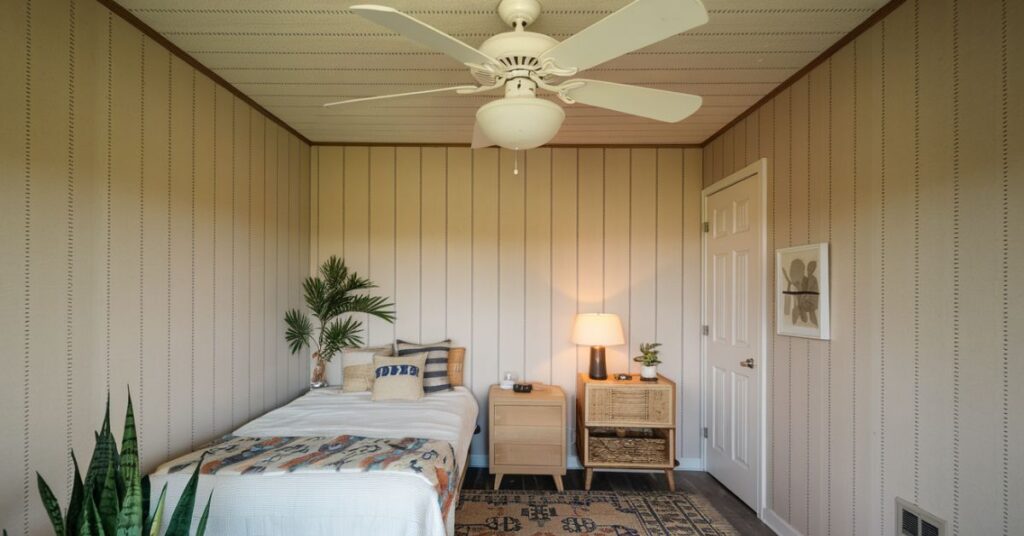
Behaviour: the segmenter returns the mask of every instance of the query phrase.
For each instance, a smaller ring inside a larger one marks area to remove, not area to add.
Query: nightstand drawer
[[[546,466],[561,466],[565,461],[565,454],[561,445],[535,445],[502,443],[494,442],[492,453],[494,457],[493,465]]]
[[[548,445],[561,445],[563,441],[563,431],[561,427],[545,427],[525,426],[495,425],[493,429],[493,436],[492,440],[496,443],[515,444]]]
[[[563,409],[559,406],[509,406],[496,406],[494,408],[494,425],[532,426],[550,426],[561,427]]]
[[[622,387],[599,385],[588,385],[586,397],[586,422],[588,426],[601,425],[642,426],[658,426],[671,427],[675,425],[672,419],[672,387],[665,385],[639,388],[634,386]]]

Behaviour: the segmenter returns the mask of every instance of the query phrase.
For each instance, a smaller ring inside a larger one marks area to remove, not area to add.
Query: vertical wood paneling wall
[[[0,525],[12,534],[46,534],[52,531],[38,500],[34,471],[40,471],[64,503],[71,487],[70,448],[87,462],[108,388],[118,437],[130,387],[141,435],[142,464],[146,470],[293,398],[307,386],[308,360],[288,354],[283,344],[282,311],[300,304],[300,280],[309,270],[309,147],[92,0],[30,0],[4,3],[0,20],[0,96],[4,103],[4,127],[0,129],[0,273],[0,347],[4,348],[0,395],[3,400],[0,477]]]
[[[609,349],[609,372],[639,370],[631,360],[640,343],[655,340],[664,343],[662,373],[679,383],[679,459],[690,468],[700,464],[699,421],[699,322],[701,150],[697,149],[545,148],[519,153],[519,174],[514,174],[516,154],[506,150],[445,147],[319,147],[312,148],[312,266],[335,254],[379,285],[378,293],[395,298],[398,318],[394,326],[374,319],[368,323],[368,343],[389,344],[396,338],[425,342],[448,338],[468,348],[467,383],[485,409],[487,388],[508,370],[527,380],[558,385],[574,398],[576,372],[588,370],[588,348],[578,348],[569,340],[576,312],[615,312],[622,318],[629,345]],[[486,439],[481,433],[472,444],[475,463],[485,463]],[[486,431],[486,410],[481,410],[480,425]]]
[[[1021,273],[1024,232],[1024,91],[1024,4],[1011,1],[910,0],[802,79],[704,148],[704,182],[706,186],[763,155],[770,164],[770,240],[778,247],[825,241],[831,242],[832,341],[774,337],[770,370],[770,509],[794,529],[806,535],[893,534],[895,497],[903,497],[946,519],[953,534],[1024,534],[1024,457],[1024,359],[1024,298]]]

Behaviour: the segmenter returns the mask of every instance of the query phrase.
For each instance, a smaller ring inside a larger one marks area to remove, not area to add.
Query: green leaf
[[[330,320],[331,311],[334,305],[331,300],[332,296],[326,282],[319,278],[307,277],[303,283],[306,304],[312,312],[314,317],[323,320]]]
[[[108,429],[104,440],[106,443],[106,447],[109,451],[110,455],[109,463],[114,471],[114,481],[116,486],[119,505],[123,501],[126,494],[126,483],[123,477],[121,466],[121,460],[117,445],[116,439],[111,431]],[[101,433],[101,440],[103,438]]]
[[[125,482],[126,492],[118,517],[116,536],[139,536],[143,526],[142,493],[139,464],[137,438],[131,397],[129,393],[121,451],[120,461],[121,473]]]
[[[212,502],[212,496],[213,492],[211,491],[210,495],[208,496],[208,500],[205,507],[199,522],[195,536],[204,536],[208,520],[210,510],[210,506]]]
[[[362,339],[358,334],[361,329],[362,323],[352,317],[348,317],[343,320],[336,320],[327,326],[322,333],[322,345],[321,354],[325,359],[329,359],[344,347],[362,346]]]
[[[74,534],[78,536],[95,536],[91,528],[91,527],[96,525],[90,525],[88,518],[88,507],[83,510],[83,519],[78,529]]]
[[[142,477],[140,482],[142,502],[142,514],[144,526],[148,526],[146,523],[150,516],[151,510],[151,484],[149,475],[147,475]]]
[[[40,474],[37,471],[37,485],[43,505],[53,526],[56,535],[61,536],[65,534],[66,530],[59,502],[48,485]]]
[[[121,509],[118,515],[118,521],[115,534],[118,536],[137,536],[141,533],[143,525],[142,516],[141,499],[139,489],[139,483],[129,484],[127,493]]]
[[[320,273],[328,287],[335,288],[342,286],[344,282],[348,277],[348,270],[343,260],[333,255],[320,266]]]
[[[81,526],[87,524],[85,521],[85,492],[76,457],[72,449],[71,456],[74,468],[74,476],[72,492],[66,516],[68,534],[76,534],[80,532]]]
[[[105,532],[100,519],[100,515],[97,509],[95,502],[90,495],[86,495],[85,503],[83,512],[84,514],[84,520],[78,532],[79,536],[105,536]]]
[[[395,318],[395,314],[393,310],[394,304],[387,301],[387,298],[379,296],[359,295],[351,298],[346,307],[346,312],[353,312],[366,313],[377,317],[389,322],[394,322]]]
[[[197,490],[199,477],[205,453],[200,458],[195,470],[189,480],[172,514],[168,529],[165,536],[188,536],[195,504]]]
[[[357,273],[353,272],[346,278],[341,286],[347,293],[359,290],[368,290],[377,287],[368,278],[360,277]]]
[[[286,340],[292,353],[298,353],[313,337],[313,327],[308,317],[297,309],[293,309],[285,312],[285,322],[287,326],[286,335]]]
[[[95,447],[86,473],[84,486],[86,491],[98,502],[103,485],[103,481],[107,472],[107,468],[111,462],[112,458],[109,445],[106,438],[110,435],[110,398],[108,392],[104,417],[100,432],[95,434]]]
[[[120,506],[116,481],[116,468],[112,465],[108,465],[104,479],[103,479],[98,508],[99,517],[104,533],[113,535],[117,529],[117,524]]]
[[[167,484],[164,484],[153,516],[147,523],[146,528],[143,534],[147,534],[150,536],[159,536],[160,528],[162,524],[162,519],[165,503],[167,488]]]

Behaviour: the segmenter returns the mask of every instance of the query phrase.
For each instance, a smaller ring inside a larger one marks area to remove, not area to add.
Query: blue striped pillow
[[[448,355],[451,344],[450,338],[436,343],[422,344],[399,340],[396,341],[397,356],[402,357],[424,354],[426,358],[423,377],[423,390],[426,394],[453,389],[448,377]]]

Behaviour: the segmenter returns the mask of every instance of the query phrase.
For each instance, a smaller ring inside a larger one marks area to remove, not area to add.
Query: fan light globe
[[[499,99],[486,104],[477,111],[476,118],[479,126],[486,138],[496,145],[513,150],[525,150],[538,147],[550,141],[558,131],[565,117],[562,107],[547,100],[531,97],[512,97]]]

